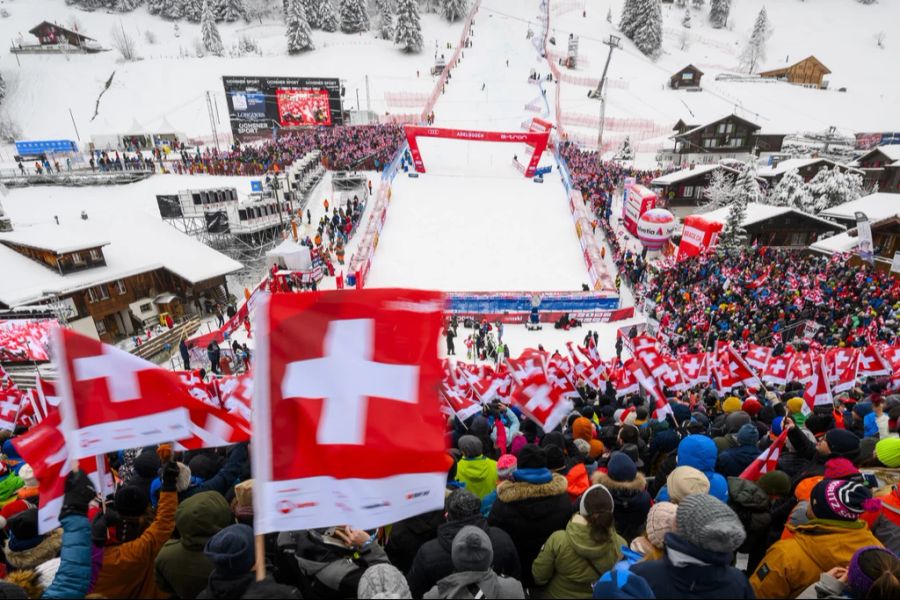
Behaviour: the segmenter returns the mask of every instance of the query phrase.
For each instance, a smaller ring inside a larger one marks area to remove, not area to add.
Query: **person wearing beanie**
[[[493,560],[493,550],[490,539],[484,531],[476,527],[468,526],[462,528],[452,540],[451,547],[452,573],[439,581],[421,597],[428,599],[459,598],[463,597],[490,598],[509,598],[520,599],[525,597],[522,585],[517,579],[497,575],[491,568]]]
[[[804,404],[804,400],[799,397],[793,397],[786,401],[785,405],[787,410],[787,416],[790,416],[796,424],[801,427],[805,424],[806,416],[802,411]]]
[[[465,484],[465,488],[482,499],[495,490],[497,483],[497,462],[483,455],[483,446],[481,440],[471,435],[464,435],[459,440],[458,445],[463,455],[458,464],[456,480]]]
[[[572,512],[572,506],[567,492],[568,484],[566,478],[548,470],[545,450],[535,445],[530,444],[523,447],[518,457],[518,466],[512,481],[501,482],[497,489],[497,498],[488,517],[489,525],[503,529],[510,535],[518,551],[521,568],[522,582],[527,588],[534,584],[531,573],[532,564],[546,540],[554,532],[566,527]]]
[[[638,552],[644,556],[645,560],[656,560],[663,557],[664,535],[675,530],[677,505],[670,502],[658,502],[652,506],[648,514],[645,527],[645,534],[634,539],[630,546],[631,550]]]
[[[138,487],[142,489],[149,499],[151,496],[150,489],[153,482],[158,477],[161,466],[161,462],[155,449],[148,447],[135,456],[130,466],[129,476],[123,480],[125,485]]]
[[[192,496],[178,505],[175,515],[175,524],[181,539],[168,540],[155,559],[155,573],[157,585],[162,592],[169,593],[179,598],[194,598],[205,588],[213,566],[203,552],[204,546],[210,537],[235,521],[229,505],[223,496],[217,492],[206,492]]]
[[[483,531],[489,537],[493,551],[492,567],[498,574],[505,575],[518,579],[522,573],[518,553],[509,534],[499,528],[490,526],[481,513],[481,500],[470,491],[463,488],[452,492],[446,499],[446,522],[437,527],[437,537],[422,544],[415,556],[407,577],[413,597],[420,597],[440,580],[453,572],[451,558],[453,540],[464,527],[475,527]]]
[[[829,458],[845,458],[853,460],[857,457],[859,453],[860,439],[854,434],[846,430],[836,429],[830,429],[819,442],[818,446],[818,450],[820,454]]]
[[[759,598],[793,598],[819,579],[819,574],[835,567],[845,567],[850,561],[854,552],[860,547],[882,545],[869,530],[865,522],[860,519],[864,512],[874,508],[870,491],[863,485],[854,481],[823,480],[813,488],[807,509],[808,523],[800,525],[790,525],[786,527],[791,536],[772,545],[751,577],[750,582]]]
[[[778,470],[774,470],[764,474],[757,480],[757,484],[770,498],[775,499],[785,498],[790,496],[791,488],[791,481],[787,474]]]
[[[622,556],[621,548],[626,542],[616,531],[614,521],[615,504],[609,489],[600,484],[593,484],[582,496],[578,504],[578,512],[571,518],[563,531],[556,531],[550,536],[532,565],[532,572],[536,586],[545,586],[541,594],[548,598],[591,598],[591,584],[603,573],[612,568]]]
[[[617,567],[607,572],[594,584],[592,597],[599,599],[642,599],[653,598],[653,593],[646,581],[625,568]]]
[[[399,599],[404,600],[413,598],[406,579],[398,569],[392,565],[384,563],[374,565],[366,569],[359,581],[357,598],[366,599]]]
[[[178,463],[180,472],[176,488],[180,502],[196,494],[213,491],[226,495],[245,470],[249,473],[249,465],[248,442],[243,442],[229,447],[227,457],[221,467],[212,476],[205,479],[193,476],[189,466]],[[198,462],[203,474],[207,475],[215,469],[206,459]],[[152,486],[151,498],[156,502],[156,486]],[[210,458],[203,455],[204,459]]]
[[[900,467],[900,438],[886,438],[878,441],[875,446],[874,456],[881,464],[889,468],[896,468]]]
[[[42,598],[54,599],[71,598],[83,598],[87,593],[91,584],[92,566],[91,527],[88,517],[88,511],[92,501],[98,496],[93,485],[86,473],[79,471],[70,472],[66,478],[62,507],[60,511],[60,522],[62,526],[62,547],[58,566],[50,584],[46,586]],[[38,571],[43,571],[39,566]]]
[[[900,597],[900,559],[891,551],[882,547],[875,546],[861,548],[856,551],[847,567],[836,567],[821,574],[819,580],[801,593],[797,598],[852,598],[856,599],[873,598],[890,599]]]
[[[8,570],[33,570],[42,564],[59,556],[62,543],[63,530],[58,528],[45,535],[39,535],[38,530],[38,508],[29,508],[9,518],[6,527],[8,538],[4,547],[5,560]]]
[[[203,552],[207,559],[213,567],[209,575],[207,585],[195,598],[201,599],[215,599],[240,598],[255,578],[253,570],[255,559],[254,535],[252,527],[242,524],[228,525],[210,537],[205,544]]]
[[[683,499],[676,510],[676,531],[665,534],[665,553],[662,559],[634,564],[629,570],[647,581],[656,598],[753,598],[753,592],[742,572],[731,566],[735,552],[745,540],[745,532],[737,515],[726,504],[707,494],[694,494]]]
[[[498,483],[504,481],[512,481],[515,472],[517,468],[517,457],[513,454],[504,454],[498,458],[497,465],[497,473]],[[497,497],[497,493],[496,488],[482,499],[482,504],[481,513],[486,519],[489,514]]]
[[[723,413],[728,414],[733,413],[742,410],[742,404],[739,398],[733,396],[726,398],[722,405]]]
[[[759,414],[763,407],[759,400],[754,396],[750,396],[746,399],[745,399],[741,406],[741,410],[745,412],[755,419]]]
[[[616,532],[629,543],[636,537],[642,533],[647,516],[651,506],[652,499],[646,488],[647,484],[644,475],[638,471],[634,461],[627,455],[621,452],[613,452],[608,460],[606,473],[600,471],[596,472],[593,478],[593,483],[603,485],[611,494],[614,501],[615,509],[613,513]]]
[[[95,517],[92,527],[92,535],[98,545],[103,546],[102,564],[92,593],[111,598],[164,598],[169,595],[160,591],[156,584],[154,561],[161,548],[171,536],[175,527],[175,514],[178,503],[176,484],[180,471],[176,463],[167,461],[162,469],[162,484],[155,516],[147,527],[145,511],[149,500],[139,489],[133,488],[137,493],[123,493],[127,486],[117,493],[114,506]],[[164,445],[159,451],[161,455],[171,453]]]
[[[737,446],[724,451],[718,456],[716,470],[726,477],[739,477],[744,470],[757,459],[760,453],[757,445],[759,438],[756,426],[750,422],[740,428],[736,435]]]
[[[720,474],[715,472],[715,467],[718,456],[716,445],[712,439],[703,435],[689,435],[680,442],[677,450],[676,461],[678,466],[690,466],[702,472],[707,478],[710,484],[709,494],[727,503],[728,499],[728,487],[725,478]],[[663,486],[657,494],[656,501],[662,501],[669,499],[667,486]]]

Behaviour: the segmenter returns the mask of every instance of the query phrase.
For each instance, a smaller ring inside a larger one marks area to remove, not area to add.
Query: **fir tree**
[[[6,86],[5,79],[4,81],[1,75],[0,78],[0,101],[1,101],[5,98],[6,94]]]
[[[184,17],[189,21],[195,23],[199,23],[202,17],[203,9],[203,0],[184,0],[183,3],[184,7],[183,9]]]
[[[768,203],[777,206],[784,206],[798,209],[805,212],[812,212],[811,203],[812,197],[807,188],[807,186],[797,169],[792,169],[782,176],[781,180],[776,184],[768,198]]]
[[[173,20],[180,20],[183,16],[183,8],[181,0],[169,0],[165,4],[160,12],[162,17]]]
[[[201,21],[201,28],[202,42],[204,47],[208,53],[216,56],[220,56],[224,53],[224,49],[220,35],[215,21],[215,17],[209,0],[204,0]]]
[[[730,10],[731,0],[711,0],[709,18],[713,27],[718,29],[726,26]]]
[[[467,0],[443,0],[441,10],[443,16],[449,21],[454,22],[465,17],[466,13],[468,9],[467,4]]]
[[[686,9],[683,17],[681,23],[683,27],[687,29],[691,28],[691,15],[690,10]]]
[[[856,199],[862,195],[863,187],[863,181],[860,175],[844,172],[836,168],[832,170],[826,167],[820,170],[807,184],[807,189],[812,197],[809,212],[816,213]]]
[[[305,9],[302,0],[290,0],[288,19],[286,32],[288,44],[288,50],[289,54],[296,54],[308,50],[314,49],[310,26],[307,20]]]
[[[397,5],[397,18],[395,38],[394,39],[395,43],[401,45],[404,52],[417,52],[421,51],[423,44],[423,38],[417,0],[398,0]]]
[[[302,0],[303,8],[307,18],[308,23],[312,29],[321,29],[320,11],[316,5],[316,0]]]
[[[625,0],[619,25],[619,30],[627,37],[631,39],[638,22],[638,10],[643,0]]]
[[[639,6],[638,19],[631,38],[640,51],[647,56],[654,57],[659,54],[662,44],[662,16],[660,0],[640,0]]]
[[[763,195],[757,178],[757,174],[756,164],[752,158],[745,163],[735,181],[734,186],[734,199],[740,198],[745,204],[750,203],[758,203],[762,201]]]
[[[152,14],[159,14],[167,4],[167,0],[148,0],[148,11]]]
[[[322,30],[329,32],[336,32],[340,26],[340,21],[331,0],[314,0],[317,4],[318,21]]]
[[[394,29],[393,16],[393,8],[390,0],[381,0],[377,3],[380,15],[379,32],[379,36],[385,40],[393,40]]]
[[[222,12],[223,18],[226,22],[235,22],[243,16],[244,12],[244,8],[242,0],[225,0],[223,14]]]
[[[734,184],[731,175],[720,167],[712,172],[709,185],[705,188],[703,193],[708,202],[704,205],[704,209],[711,211],[725,206],[729,204],[734,194]]]
[[[129,12],[135,9],[142,4],[143,4],[143,0],[118,0],[115,5],[115,10],[119,12]]]
[[[761,62],[765,59],[765,45],[769,32],[769,28],[767,14],[764,6],[760,11],[755,22],[753,30],[749,39],[741,55],[741,62],[742,66],[748,69],[748,73],[753,73]]]
[[[722,234],[719,241],[719,245],[724,248],[739,248],[745,244],[747,237],[747,232],[742,223],[746,220],[746,213],[747,203],[735,196],[735,199],[731,202]]]
[[[368,31],[370,27],[368,14],[365,0],[341,0],[340,7],[340,16],[341,30],[346,33],[356,33],[364,31]]]

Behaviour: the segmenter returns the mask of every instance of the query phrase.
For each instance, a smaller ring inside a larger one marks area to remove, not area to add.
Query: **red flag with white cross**
[[[445,423],[438,394],[442,373],[437,351],[445,298],[437,292],[389,289],[367,289],[292,294],[275,294],[263,299],[256,312],[257,349],[252,413],[254,437],[253,452],[255,527],[256,534],[348,524],[359,529],[375,527],[443,507],[446,472],[450,465],[444,438]]]

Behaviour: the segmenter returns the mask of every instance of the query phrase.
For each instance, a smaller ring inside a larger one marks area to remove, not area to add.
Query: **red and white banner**
[[[827,406],[833,408],[833,397],[825,363],[824,356],[820,355],[813,360],[812,373],[806,386],[803,397],[805,403],[803,412],[812,412],[815,406]]]
[[[566,395],[569,391],[557,382],[551,382],[543,372],[533,374],[528,378],[519,382],[512,394],[512,402],[527,416],[538,424],[545,431],[551,431],[572,411],[573,403]]]
[[[741,473],[740,478],[752,481],[756,481],[766,473],[777,470],[777,464],[780,454],[788,435],[788,429],[783,429],[782,433],[777,437],[769,447],[765,450]]]
[[[723,227],[722,223],[707,220],[699,215],[690,215],[684,218],[684,225],[680,244],[678,250],[678,260],[698,255],[702,252],[716,246],[718,235]]]
[[[10,363],[23,362],[44,362],[49,360],[50,332],[58,326],[57,320],[47,319],[16,319],[0,321],[0,362]]]
[[[442,368],[437,356],[437,342],[442,323],[443,295],[433,292],[386,289],[361,290],[272,295],[260,304],[255,325],[258,343],[254,375],[253,414],[254,445],[253,452],[255,527],[256,534],[348,524],[358,528],[371,528],[443,507],[448,461],[444,438],[445,423],[438,394]]]
[[[538,132],[503,132],[467,130],[407,125],[404,128],[415,168],[418,173],[426,172],[425,167],[417,141],[417,137],[430,137],[468,141],[523,143],[534,147],[534,151],[525,172],[526,177],[533,177],[541,157],[547,146],[550,131]]]

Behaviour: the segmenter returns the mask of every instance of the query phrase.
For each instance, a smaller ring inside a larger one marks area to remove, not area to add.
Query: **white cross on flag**
[[[859,375],[865,377],[870,376],[891,375],[891,367],[881,355],[875,346],[869,345],[862,350],[859,357]]]
[[[693,387],[702,384],[709,384],[708,354],[705,352],[693,354],[686,354],[677,361],[685,382],[688,387]]]
[[[838,393],[846,391],[850,389],[855,385],[857,377],[859,360],[859,351],[854,348],[840,348],[827,351],[826,357],[832,361],[833,369],[829,369],[829,378],[833,385],[833,391]]]
[[[790,369],[793,355],[782,355],[775,357],[771,357],[767,364],[764,372],[762,378],[764,382],[777,385],[784,385],[787,383],[788,373]]]
[[[803,398],[805,402],[803,413],[811,413],[813,408],[820,405],[833,407],[833,398],[825,364],[824,356],[820,355],[813,359],[812,373],[809,382],[806,386]]]
[[[639,383],[633,372],[633,367],[637,361],[633,358],[629,358],[622,364],[615,367],[611,376],[616,392],[617,397],[621,397],[629,394],[636,393],[639,389]]]
[[[24,391],[18,389],[14,388],[0,389],[0,429],[5,429],[11,431],[15,430],[22,403],[25,395]]]
[[[448,460],[444,437],[445,423],[438,394],[442,373],[436,350],[445,299],[439,293],[390,289],[367,289],[297,294],[274,294],[262,300],[257,308],[255,330],[258,343],[254,373],[253,416],[254,445],[253,452],[255,527],[256,534],[348,524],[358,528],[372,528],[443,507]]]
[[[807,383],[812,379],[814,367],[813,362],[813,358],[810,352],[799,352],[794,354],[793,360],[788,373],[788,381],[798,381],[802,383]]]
[[[781,433],[772,443],[769,447],[765,450],[741,473],[739,477],[746,480],[756,481],[766,473],[776,470],[779,457],[788,435],[788,429],[783,429]]]
[[[747,363],[759,373],[763,373],[766,367],[766,365],[772,354],[772,348],[771,348],[750,343],[745,359]]]
[[[537,373],[524,380],[516,382],[511,397],[513,404],[519,407],[526,416],[534,421],[546,431],[551,431],[568,415],[573,406],[572,401],[566,397],[567,389],[554,384],[542,373]]]

